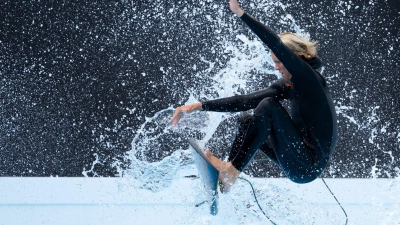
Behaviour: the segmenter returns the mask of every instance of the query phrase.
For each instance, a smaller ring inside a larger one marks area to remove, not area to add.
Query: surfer
[[[275,65],[275,70],[279,71],[282,77],[265,89],[248,94],[213,100],[177,107],[175,112],[170,121],[173,125],[177,124],[183,113],[188,113],[198,110],[224,112],[239,112],[253,109],[253,114],[246,114],[240,117],[238,123],[238,130],[227,162],[221,160],[216,157],[207,149],[204,154],[220,172],[219,179],[222,191],[227,192],[234,183],[239,175],[250,162],[259,149],[271,160],[280,167],[290,180],[297,183],[307,183],[312,181],[320,175],[328,163],[334,151],[337,140],[337,122],[335,108],[325,79],[316,69],[321,68],[321,62],[317,55],[316,48],[317,43],[308,41],[292,33],[283,33],[278,36],[267,27],[243,11],[236,0],[230,0],[230,8],[270,49],[272,59]],[[291,115],[283,108],[279,101],[286,99],[290,101]]]

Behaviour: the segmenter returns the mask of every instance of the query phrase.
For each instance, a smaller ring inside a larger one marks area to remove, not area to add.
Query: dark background
[[[130,160],[126,155],[132,148],[132,140],[138,137],[138,131],[147,118],[164,109],[185,103],[189,96],[188,89],[201,93],[203,87],[212,85],[212,76],[225,67],[230,55],[224,49],[223,40],[235,40],[237,34],[245,34],[251,39],[257,39],[228,9],[228,1],[156,1],[55,1],[1,1],[0,9],[0,176],[116,176],[120,169],[129,168]],[[246,11],[278,32],[291,31],[297,26],[309,33],[312,39],[320,42],[320,57],[325,63],[323,74],[327,77],[337,106],[340,137],[334,157],[325,172],[325,177],[393,177],[399,174],[400,149],[399,50],[400,7],[398,0],[376,0],[328,1],[294,0],[273,2],[250,0],[241,5]],[[256,176],[283,176],[276,167],[259,155],[246,172]],[[171,138],[162,142],[158,149],[150,148],[149,152],[163,150],[161,154],[149,154],[149,161],[157,161],[168,155],[179,146],[186,148],[184,142]],[[219,150],[215,154],[225,155],[231,136],[227,135],[226,140],[216,139],[209,142]],[[224,136],[226,130],[230,130],[234,121],[226,120],[217,131],[216,136]],[[210,65],[205,61],[218,62],[204,76],[198,77],[194,71],[205,71]],[[250,81],[251,89],[265,88],[261,82]],[[277,76],[264,76],[270,81]],[[209,93],[210,97],[219,97]]]

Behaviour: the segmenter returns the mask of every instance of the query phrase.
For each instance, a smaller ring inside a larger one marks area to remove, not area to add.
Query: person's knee
[[[252,114],[245,112],[247,113],[242,113],[239,117],[237,121],[237,134],[244,134],[247,130],[249,125],[253,119],[254,118]]]
[[[275,108],[281,104],[276,100],[277,99],[271,97],[267,97],[262,100],[255,109],[254,112],[254,116],[261,116],[266,114],[272,110],[277,109]]]
[[[238,119],[238,123],[241,124],[246,124],[251,123],[249,122],[253,119],[253,115],[247,112],[243,113],[242,112]]]

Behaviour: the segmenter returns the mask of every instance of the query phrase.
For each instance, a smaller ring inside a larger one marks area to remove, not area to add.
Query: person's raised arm
[[[312,68],[303,60],[285,45],[283,43],[277,34],[263,24],[246,13],[242,10],[238,4],[238,0],[230,0],[230,5],[231,11],[237,15],[241,15],[240,18],[261,40],[275,55],[284,65],[286,69],[290,72],[294,79],[298,79],[307,80],[307,82],[319,83],[316,77]],[[297,75],[301,73],[301,76]]]
[[[244,12],[240,7],[237,0],[230,0],[230,8],[233,13],[234,13],[239,17],[243,16]]]

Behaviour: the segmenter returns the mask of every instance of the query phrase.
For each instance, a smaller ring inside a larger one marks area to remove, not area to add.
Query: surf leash
[[[346,218],[346,222],[345,225],[347,225],[348,221],[348,217],[346,212],[336,197],[328,186],[323,178],[321,176],[321,178],[323,182],[327,188],[338,204],[344,213]]]
[[[273,225],[277,225],[276,223],[272,221],[268,215],[264,212],[259,203],[256,195],[253,186],[250,181],[244,178],[240,177],[238,177],[238,178],[247,182],[248,182],[252,190],[253,194],[253,195],[258,206],[261,211],[264,215]]]
[[[238,178],[243,180],[247,182],[248,182],[252,189],[253,195],[258,206],[261,211],[265,216],[272,224],[276,225],[266,214],[261,207],[257,199],[257,197],[254,190],[253,186],[250,181],[244,178],[240,177],[238,177]],[[327,188],[338,204],[342,210],[345,215],[346,219],[346,221],[345,225],[347,225],[348,221],[348,216],[346,212],[338,200],[329,187],[323,178],[321,178],[323,182]]]

